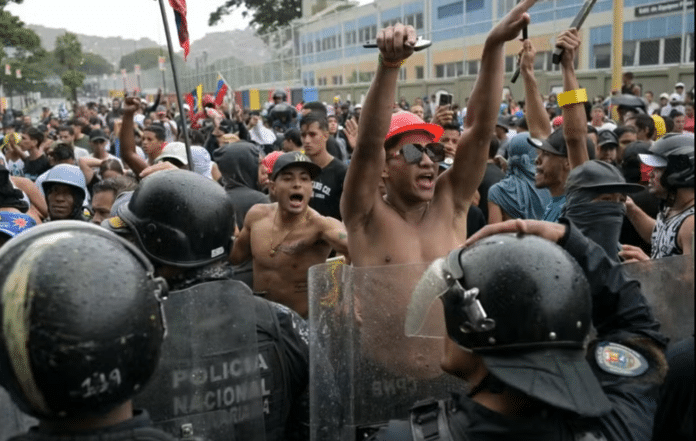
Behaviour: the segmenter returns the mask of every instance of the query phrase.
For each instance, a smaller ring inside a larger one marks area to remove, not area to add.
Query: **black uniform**
[[[620,265],[609,258],[602,248],[582,235],[576,227],[568,224],[568,233],[560,245],[576,259],[585,272],[590,283],[593,302],[593,323],[597,330],[597,338],[586,352],[588,361],[613,407],[611,412],[598,418],[580,418],[547,406],[536,415],[521,419],[500,414],[477,404],[467,397],[456,394],[447,401],[420,403],[412,409],[411,420],[416,420],[428,440],[442,439],[465,440],[513,439],[518,440],[577,440],[576,435],[585,434],[591,440],[650,440],[661,378],[659,370],[664,369],[664,359],[659,355],[651,356],[651,350],[659,353],[667,341],[658,331],[659,325],[653,316],[637,281],[626,278]],[[616,342],[640,353],[648,362],[648,371],[636,377],[622,376],[604,371],[597,362],[594,349],[604,342]],[[370,439],[394,441],[424,439],[413,435],[410,421],[393,421]],[[647,340],[648,344],[640,343],[638,339]]]
[[[27,433],[10,438],[9,441],[63,441],[67,440],[76,441],[98,441],[102,440],[117,441],[175,441],[176,439],[168,434],[152,426],[152,422],[147,412],[143,410],[135,410],[133,418],[110,427],[88,431],[88,432],[63,433],[57,434],[48,432],[41,430],[37,427],[30,429]]]
[[[284,306],[256,296],[250,297],[255,305],[256,327],[260,375],[264,386],[263,405],[265,425],[265,441],[309,440],[309,404],[308,393],[309,371],[309,329],[306,321],[293,311]],[[205,267],[191,270],[184,276],[174,281],[170,281],[171,288],[170,297],[177,296],[176,292],[203,283],[218,280],[236,279],[234,269],[227,265],[212,264]],[[156,409],[150,409],[154,419],[158,421]],[[146,387],[144,394],[148,391]]]

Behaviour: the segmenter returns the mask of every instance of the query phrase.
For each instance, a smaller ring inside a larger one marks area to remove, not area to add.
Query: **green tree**
[[[151,48],[146,48],[137,50],[134,52],[124,55],[119,62],[119,68],[129,71],[133,71],[136,64],[140,65],[141,69],[145,70],[158,67],[158,57],[163,54],[163,49],[156,47]]]
[[[241,13],[243,17],[251,16],[250,25],[255,28],[258,34],[264,34],[278,29],[287,25],[293,20],[301,17],[302,13],[301,7],[302,3],[301,0],[226,0],[224,4],[219,7],[210,14],[208,25],[212,26],[218,23],[224,16],[241,7],[245,7],[247,9]]]
[[[0,81],[8,92],[18,92],[23,93],[41,88],[41,82],[49,72],[45,67],[46,52],[41,46],[41,40],[35,32],[27,28],[21,20],[4,9],[10,0],[0,0],[0,67]],[[11,67],[11,75],[4,75],[4,65],[8,63]],[[15,74],[17,69],[21,70],[22,78],[16,78]],[[22,3],[22,0],[11,0],[14,3]]]
[[[97,75],[110,74],[114,72],[114,67],[111,63],[101,56],[92,52],[84,54],[83,64],[77,69],[87,75]]]
[[[54,54],[56,60],[59,64],[67,69],[61,77],[66,93],[73,103],[77,103],[77,89],[82,86],[86,75],[82,72],[78,71],[84,60],[81,44],[75,34],[67,32],[56,38]]]

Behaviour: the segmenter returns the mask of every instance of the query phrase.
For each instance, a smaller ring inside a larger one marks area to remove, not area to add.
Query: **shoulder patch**
[[[647,361],[640,353],[625,346],[611,342],[601,342],[596,346],[595,353],[595,358],[598,365],[604,371],[615,375],[632,377],[639,376],[646,372],[649,366]]]

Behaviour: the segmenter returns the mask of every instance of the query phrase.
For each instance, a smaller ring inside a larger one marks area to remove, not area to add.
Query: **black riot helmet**
[[[296,108],[284,102],[282,102],[273,106],[270,110],[268,117],[272,127],[279,128],[283,131],[289,129],[294,124],[297,114]]]
[[[651,146],[649,150],[649,154],[639,154],[640,160],[647,165],[654,167],[664,167],[665,169],[661,177],[661,185],[667,189],[688,188],[693,188],[694,184],[694,139],[691,135],[681,134],[669,134],[662,137]]]
[[[588,416],[602,414],[610,406],[585,357],[585,341],[589,334],[591,322],[591,301],[589,285],[582,270],[574,259],[558,245],[535,236],[509,235],[496,235],[482,240],[470,247],[451,252],[444,263],[449,281],[449,289],[441,297],[444,306],[446,326],[449,337],[464,349],[473,351],[482,357],[489,372],[506,385],[553,406]]]
[[[287,100],[287,95],[285,91],[281,89],[276,89],[273,93],[272,97],[274,100],[278,99],[283,102]]]
[[[8,241],[0,251],[0,322],[5,323],[0,329],[0,383],[23,411],[40,418],[52,420],[101,415],[129,399],[146,385],[156,368],[165,331],[160,299],[166,295],[167,285],[163,279],[153,277],[154,269],[148,259],[133,245],[98,226],[78,221],[60,221],[40,225]]]
[[[230,250],[235,223],[234,208],[224,189],[214,181],[188,170],[171,170],[155,173],[142,180],[139,186],[134,192],[128,204],[119,208],[118,215],[134,233],[144,253],[154,261],[159,263],[187,268],[198,267],[225,258]]]

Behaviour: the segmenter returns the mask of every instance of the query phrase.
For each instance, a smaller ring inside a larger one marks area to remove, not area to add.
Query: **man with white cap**
[[[685,100],[685,84],[682,82],[677,82],[675,85],[675,93],[679,95],[680,97],[680,101],[684,102]]]
[[[683,99],[681,95],[677,93],[672,93],[669,97],[668,104],[662,107],[660,114],[663,117],[670,117],[672,110],[677,110],[682,113],[684,113]]]

